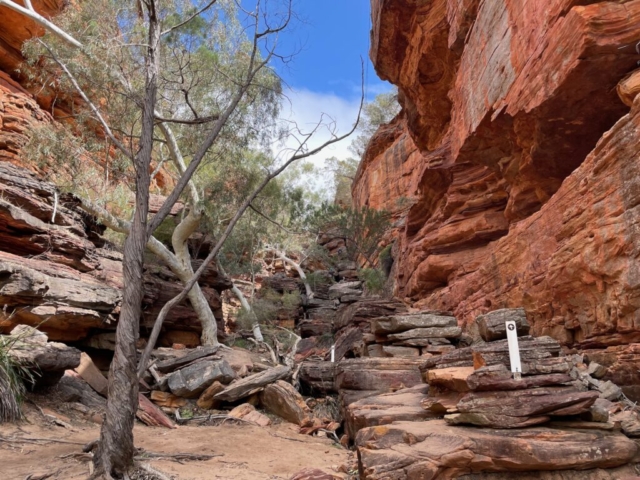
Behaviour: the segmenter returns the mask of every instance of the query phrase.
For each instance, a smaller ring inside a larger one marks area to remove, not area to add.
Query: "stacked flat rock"
[[[421,402],[428,390],[428,386],[424,384],[419,384],[411,387],[363,398],[348,405],[345,409],[344,419],[345,423],[345,432],[351,440],[355,439],[357,432],[364,428],[385,425],[400,421],[408,421],[417,422],[432,418],[437,415],[422,408]]]
[[[366,352],[369,357],[429,357],[452,351],[456,348],[452,343],[460,338],[462,332],[457,323],[457,319],[451,313],[435,311],[405,313],[376,318],[371,321],[371,334],[364,338],[366,345]]]
[[[337,311],[340,306],[349,304],[358,300],[362,294],[362,285],[360,281],[333,283],[333,277],[326,271],[314,272],[319,279],[314,280],[314,297],[310,299],[306,298],[304,302],[304,317],[296,326],[302,340],[298,345],[296,353],[296,361],[301,362],[308,358],[314,360],[326,357],[333,342],[334,323]]]
[[[420,359],[396,358],[356,358],[352,359],[345,359],[338,363],[335,369],[335,388],[339,392],[342,407],[345,408],[350,404],[363,398],[399,390],[404,388],[422,384],[419,368]]]
[[[473,425],[494,428],[521,428],[546,423],[557,417],[572,417],[588,414],[601,393],[594,391],[589,391],[575,383],[571,373],[574,368],[573,358],[559,356],[560,346],[556,341],[548,337],[535,338],[526,336],[520,337],[519,342],[522,370],[521,378],[516,379],[507,367],[510,363],[504,321],[516,320],[517,333],[528,334],[529,327],[522,309],[496,311],[479,317],[476,321],[482,338],[489,341],[454,351],[437,359],[429,358],[421,368],[424,379],[430,385],[429,396],[421,402],[426,410],[443,414],[446,422],[452,425]],[[608,428],[602,424],[592,428]]]

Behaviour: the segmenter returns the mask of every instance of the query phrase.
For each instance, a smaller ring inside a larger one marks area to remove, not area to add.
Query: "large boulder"
[[[229,364],[226,360],[203,360],[181,369],[174,372],[168,376],[168,386],[172,393],[180,397],[189,398],[196,398],[208,387],[216,381],[227,384],[236,378],[236,374]]]
[[[356,437],[361,480],[401,479],[452,479],[464,474],[487,472],[510,472],[512,476],[520,472],[559,470],[583,470],[595,468],[610,468],[625,465],[635,457],[638,446],[620,432],[588,431],[554,428],[532,428],[521,430],[493,430],[447,425],[442,419],[423,422],[399,422],[389,425],[366,428],[359,431]]]

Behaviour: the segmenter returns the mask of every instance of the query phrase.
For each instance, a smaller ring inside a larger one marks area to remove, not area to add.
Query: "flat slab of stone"
[[[466,392],[472,389],[468,386],[468,378],[473,375],[475,371],[473,367],[453,367],[449,368],[432,370],[427,373],[427,379],[430,386],[435,386],[457,392]]]
[[[422,408],[421,401],[428,392],[428,385],[421,384],[413,387],[399,390],[395,392],[371,396],[350,404],[345,411],[345,429],[350,439],[355,440],[355,436],[360,429],[380,425],[386,425],[398,421],[422,421],[428,418],[432,418],[437,415]]]
[[[457,327],[457,319],[451,315],[444,315],[439,312],[429,312],[414,313],[399,315],[394,315],[387,317],[383,317],[372,320],[372,332],[378,335],[401,332],[418,328],[449,327]]]
[[[429,369],[468,366],[474,366],[474,354],[480,354],[486,366],[501,364],[506,366],[510,365],[507,340],[499,340],[493,342],[475,345],[470,347],[460,348],[448,353],[426,359],[420,368],[425,374]],[[548,336],[536,337],[526,336],[519,339],[520,358],[523,363],[530,363],[534,365],[542,360],[546,362],[559,355],[561,348],[560,344],[554,339]],[[539,373],[553,373],[545,371]]]
[[[447,425],[442,419],[420,422],[399,422],[389,425],[366,428],[359,431],[356,437],[360,475],[361,480],[406,479],[417,479],[424,480],[456,478],[460,475],[485,472],[524,472],[558,470],[582,470],[594,468],[610,468],[625,465],[633,459],[637,451],[637,445],[621,433],[594,430],[590,431],[538,427],[521,430],[491,430]]]
[[[398,333],[388,335],[389,341],[405,341],[415,339],[442,338],[459,338],[462,332],[461,328],[456,326],[451,326],[447,327],[417,328]]]
[[[383,356],[392,357],[416,357],[420,356],[420,352],[419,348],[399,346],[389,346],[385,345],[381,347]]]
[[[384,392],[414,386],[422,383],[418,366],[421,362],[420,357],[415,359],[405,358],[390,358],[367,358],[349,359],[339,362],[336,371],[336,389],[369,390]]]
[[[300,369],[300,382],[314,393],[325,393],[335,392],[334,378],[337,364],[327,361],[304,361]]]

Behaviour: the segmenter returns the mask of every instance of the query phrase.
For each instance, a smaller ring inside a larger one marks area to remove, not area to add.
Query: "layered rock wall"
[[[391,124],[381,128],[372,141],[359,168],[353,190],[355,204],[392,210],[397,218],[396,294],[417,306],[453,311],[467,323],[480,313],[505,307],[525,307],[535,335],[550,334],[571,347],[594,348],[639,342],[640,333],[637,214],[640,179],[637,164],[640,135],[640,104],[629,109],[617,96],[616,85],[637,67],[640,36],[640,1],[608,2],[565,0],[523,1],[435,0],[421,3],[410,0],[372,0],[373,25],[371,55],[379,75],[397,85],[403,110]]]

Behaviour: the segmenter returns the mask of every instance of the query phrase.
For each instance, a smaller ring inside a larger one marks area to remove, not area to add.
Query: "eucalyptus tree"
[[[238,137],[249,138],[246,144],[256,144],[267,131],[259,122],[273,117],[269,97],[277,104],[279,82],[271,67],[275,60],[290,60],[278,51],[278,37],[292,22],[291,0],[257,0],[253,9],[245,10],[239,2],[228,0],[93,0],[72,5],[54,21],[37,14],[30,1],[0,0],[0,4],[19,12],[44,26],[48,34],[28,45],[27,53],[39,62],[38,66],[52,75],[53,90],[75,92],[60,99],[71,104],[80,96],[87,122],[107,144],[105,157],[120,159],[126,166],[123,174],[131,176],[135,201],[131,219],[119,218],[87,199],[81,200],[84,207],[113,227],[126,233],[123,256],[123,291],[114,356],[110,369],[109,388],[105,417],[94,457],[94,477],[126,476],[134,463],[133,425],[138,401],[137,342],[142,299],[144,254],[147,246],[161,250],[153,235],[180,197],[188,198],[189,213],[173,234],[173,253],[165,248],[167,261],[184,270],[182,292],[163,306],[154,326],[149,343],[140,362],[140,370],[144,369],[151,348],[170,309],[189,295],[206,267],[218,254],[239,219],[268,184],[294,162],[303,159],[346,137],[331,129],[331,139],[316,148],[309,148],[309,141],[324,125],[321,120],[310,132],[290,131],[297,141],[296,146],[278,156],[220,229],[215,246],[194,273],[187,258],[186,240],[202,219],[202,191],[197,189],[196,171],[204,166],[222,164]],[[148,215],[151,178],[165,156],[173,162],[176,179],[172,190],[154,215]],[[203,327],[206,341],[216,344],[215,325]]]

